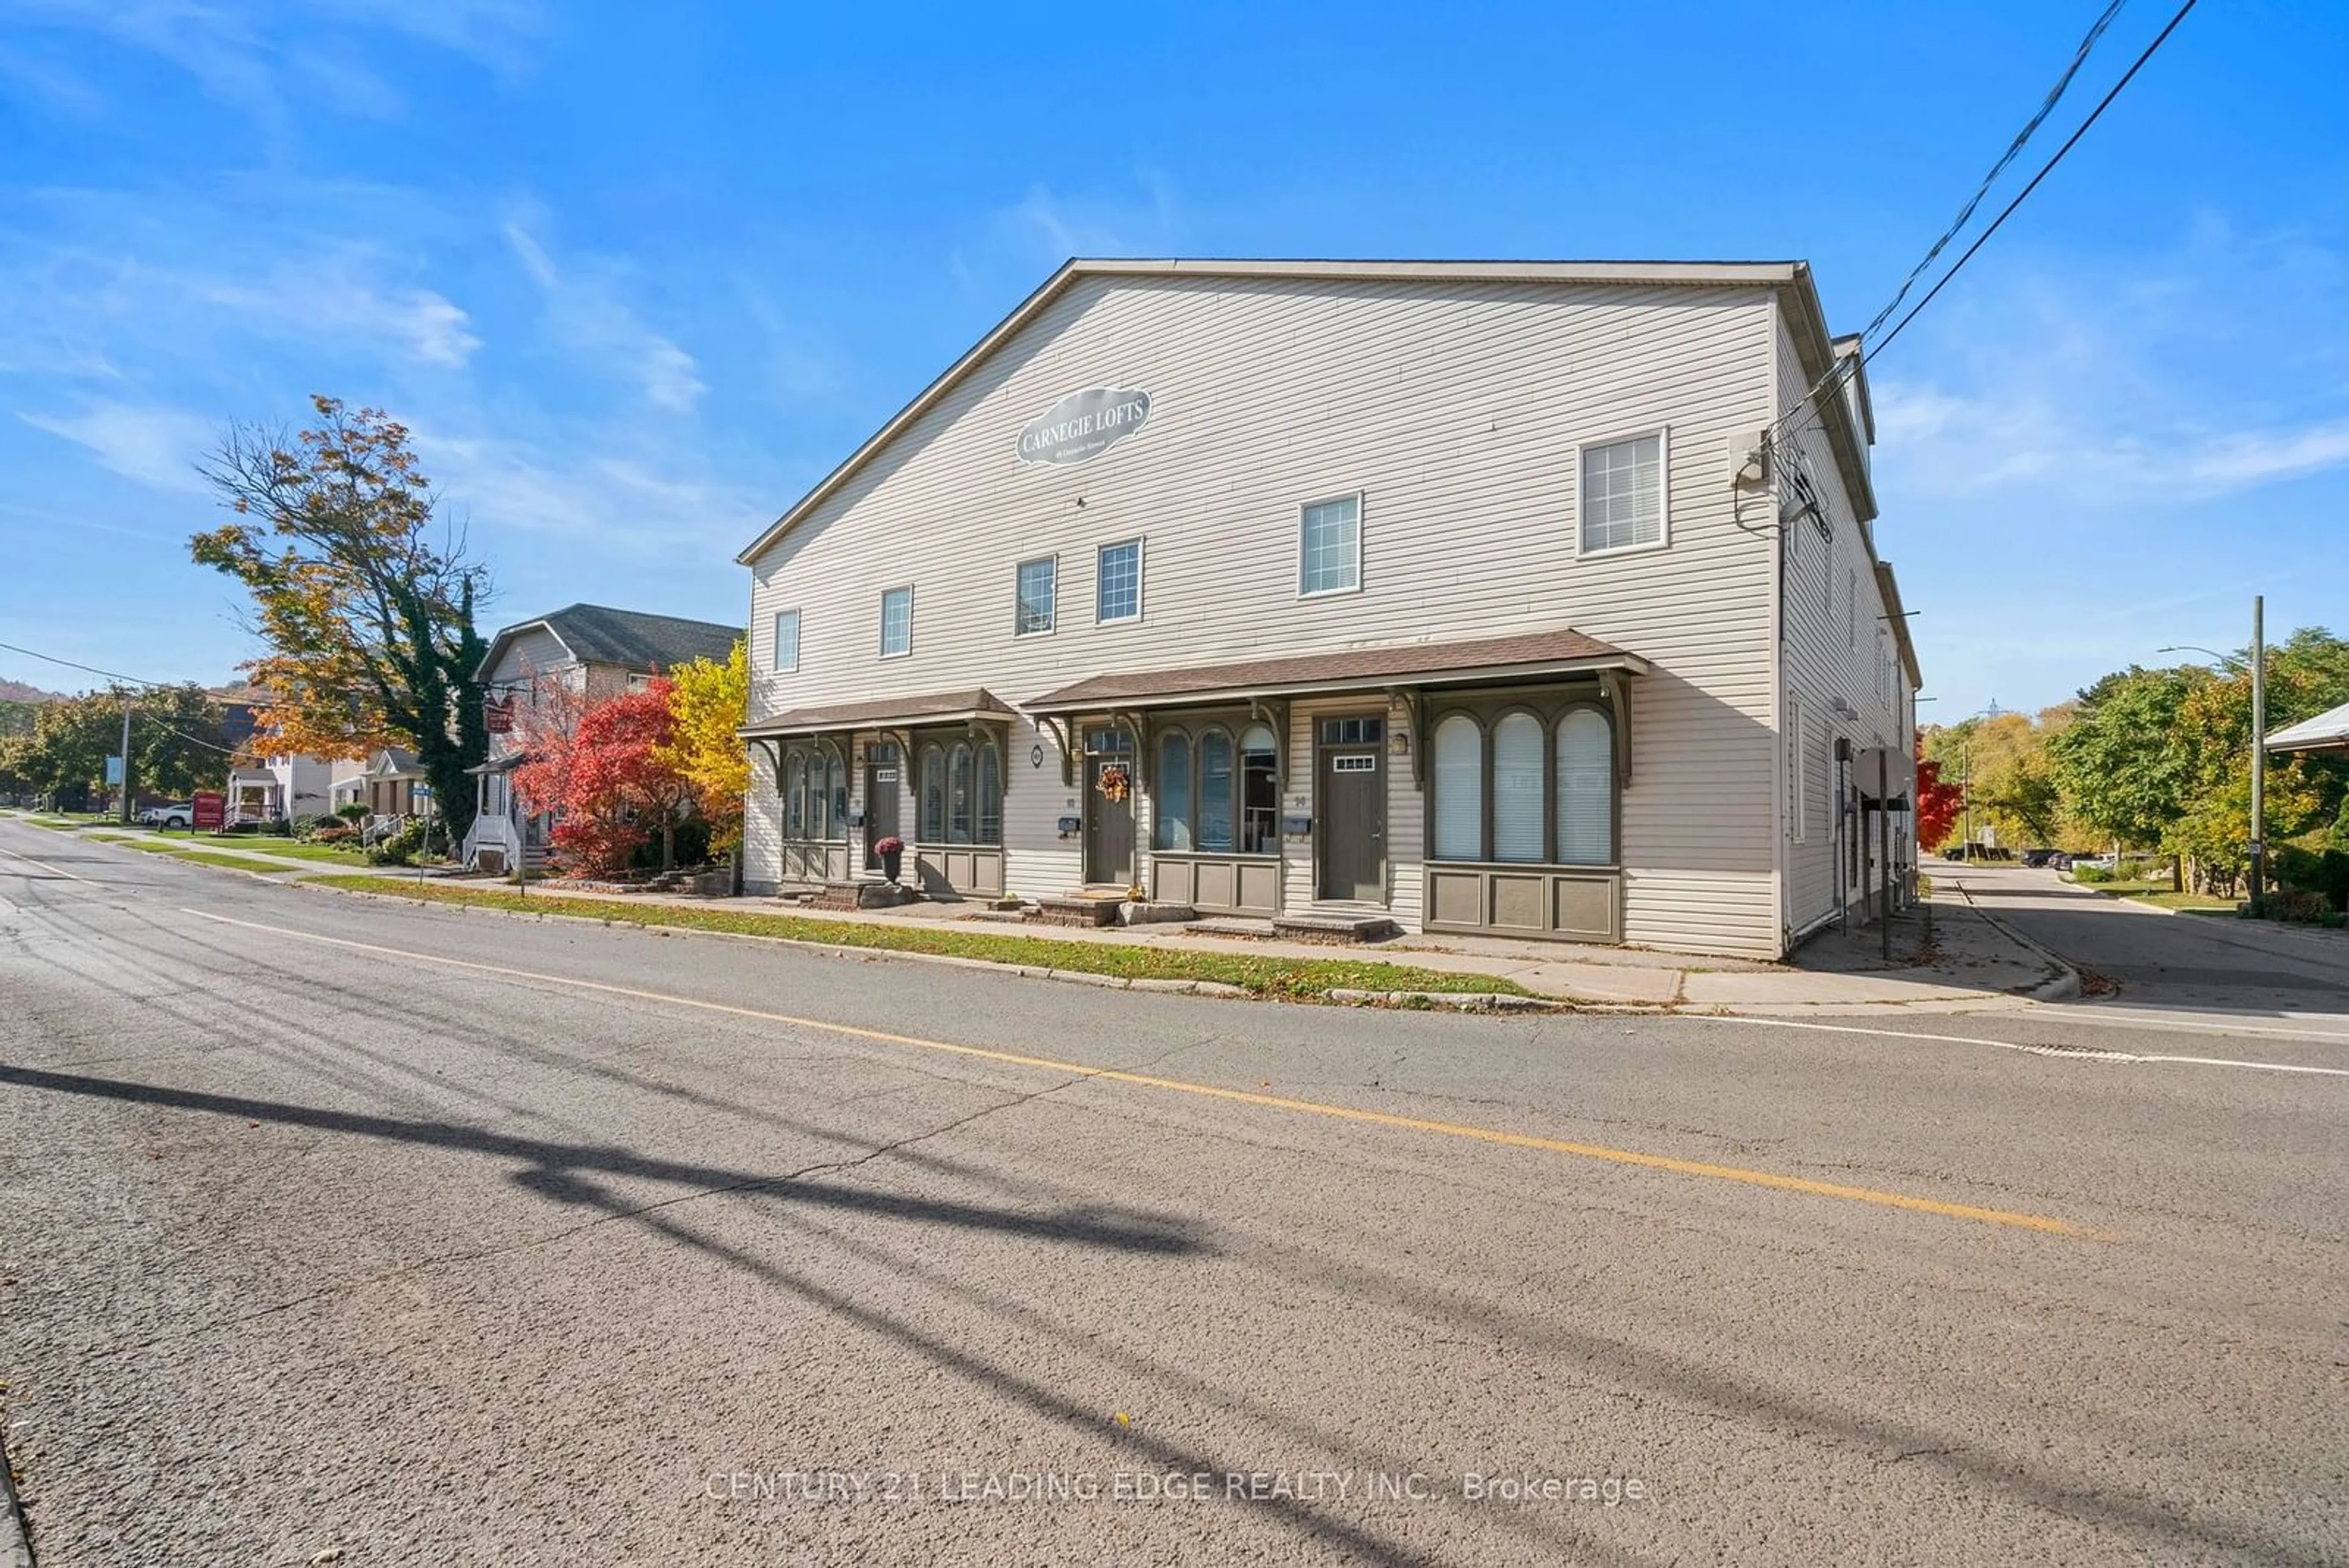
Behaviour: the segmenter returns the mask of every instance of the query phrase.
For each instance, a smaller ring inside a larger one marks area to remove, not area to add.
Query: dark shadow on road
[[[799,1203],[870,1215],[1137,1253],[1180,1255],[1206,1250],[1188,1222],[1161,1216],[1082,1206],[1031,1213],[900,1195],[856,1185],[814,1179],[814,1172],[842,1168],[889,1151],[887,1143],[845,1158],[823,1161],[797,1172],[750,1172],[644,1156],[617,1146],[560,1142],[512,1136],[449,1123],[381,1116],[0,1064],[0,1085],[238,1117],[472,1153],[517,1162],[516,1180],[549,1194],[565,1195],[589,1172],[667,1183],[688,1189],[684,1195],[764,1191]]]

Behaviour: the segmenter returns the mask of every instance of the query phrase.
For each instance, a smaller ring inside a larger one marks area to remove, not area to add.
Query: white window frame
[[[1671,542],[1671,436],[1669,425],[1653,425],[1606,438],[1579,442],[1574,449],[1573,462],[1574,527],[1573,542],[1577,557],[1606,558],[1669,549]],[[1588,546],[1585,457],[1590,452],[1651,438],[1656,438],[1659,444],[1659,487],[1660,533],[1655,542],[1596,548]]]
[[[1122,625],[1136,623],[1143,618],[1146,560],[1146,537],[1139,535],[1103,543],[1095,548],[1095,625]],[[1101,614],[1101,576],[1102,557],[1107,551],[1131,546],[1134,553],[1134,608],[1131,614],[1106,618]]]
[[[902,585],[882,590],[878,643],[880,659],[908,658],[912,650],[912,631],[914,610],[914,590],[912,585]],[[905,646],[892,652],[887,646],[887,606],[890,596],[901,593],[905,596],[906,604],[905,625]]]
[[[1015,564],[1015,596],[1014,635],[1016,639],[1050,635],[1056,630],[1059,603],[1058,564],[1057,553],[1022,559]],[[1020,591],[1021,576],[1028,567],[1043,565],[1050,568],[1051,607],[1044,625],[1039,628],[1025,628],[1020,624],[1024,610]],[[909,639],[910,643],[910,611],[909,607]]]
[[[1362,592],[1363,578],[1363,545],[1366,528],[1364,493],[1358,490],[1333,493],[1299,504],[1296,539],[1298,553],[1295,577],[1298,599],[1313,599],[1334,597]],[[1355,506],[1355,538],[1352,566],[1352,583],[1346,587],[1309,589],[1305,587],[1307,514],[1311,509],[1350,500]]]
[[[776,610],[771,620],[771,671],[780,673],[792,673],[800,670],[801,640],[803,629],[803,618],[799,607]],[[781,661],[781,622],[786,616],[792,618],[791,660],[787,665]]]

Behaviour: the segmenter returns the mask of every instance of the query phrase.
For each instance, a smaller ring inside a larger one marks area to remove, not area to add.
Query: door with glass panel
[[[1317,728],[1317,786],[1319,798],[1317,897],[1330,901],[1379,903],[1385,899],[1386,780],[1382,719],[1374,717],[1319,720]]]

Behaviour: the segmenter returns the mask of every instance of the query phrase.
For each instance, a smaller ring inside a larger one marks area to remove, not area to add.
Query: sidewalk
[[[965,929],[1053,940],[1247,956],[1392,964],[1510,981],[1542,997],[1600,1005],[1791,1015],[1895,1008],[1945,1012],[2021,1006],[2072,976],[2066,968],[1964,907],[1932,904],[1930,914],[1913,910],[1895,919],[1892,961],[1885,963],[1875,927],[1816,936],[1785,963],[1613,947],[1462,936],[1408,936],[1369,945],[1332,945],[1215,933],[1172,924],[1092,929],[1041,927],[963,903],[923,903],[895,910],[827,911],[804,918],[863,926]],[[637,906],[802,914],[797,906],[768,898],[708,898],[576,889],[548,882],[533,887],[561,898]],[[436,877],[446,886],[512,890],[505,883]]]

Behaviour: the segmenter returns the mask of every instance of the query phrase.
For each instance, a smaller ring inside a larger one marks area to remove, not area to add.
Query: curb
[[[35,1568],[26,1526],[13,1484],[5,1449],[5,1441],[0,1441],[0,1568]]]
[[[658,925],[617,919],[556,913],[537,914],[450,901],[422,900],[398,894],[323,887],[305,881],[276,884],[326,894],[453,909],[460,912],[526,920],[560,921],[601,927],[625,926],[661,937],[683,936],[760,943],[829,957],[857,961],[885,960],[988,971],[1009,976],[1109,989],[1238,1000],[1259,1000],[1246,987],[1220,981],[1150,977],[1135,978],[997,961],[956,955],[835,944],[800,939]],[[1415,995],[1445,996],[1451,993],[1341,992],[1334,990],[1327,995]],[[1501,1002],[1542,1004],[1542,999],[1504,997]],[[1265,996],[1264,1001],[1289,1000]]]
[[[2028,937],[1979,904],[1961,884],[1952,884],[1971,911],[2018,945],[2044,958],[2057,972],[2036,985],[2008,992],[2035,1002],[2054,1002],[2077,999],[2083,991],[2080,972],[2053,950]]]
[[[1464,1012],[1563,1012],[1575,1010],[1569,1002],[1538,996],[1490,992],[1444,992],[1422,991],[1382,991],[1335,988],[1325,993],[1331,1002],[1355,1005],[1377,1005],[1447,1008]]]

